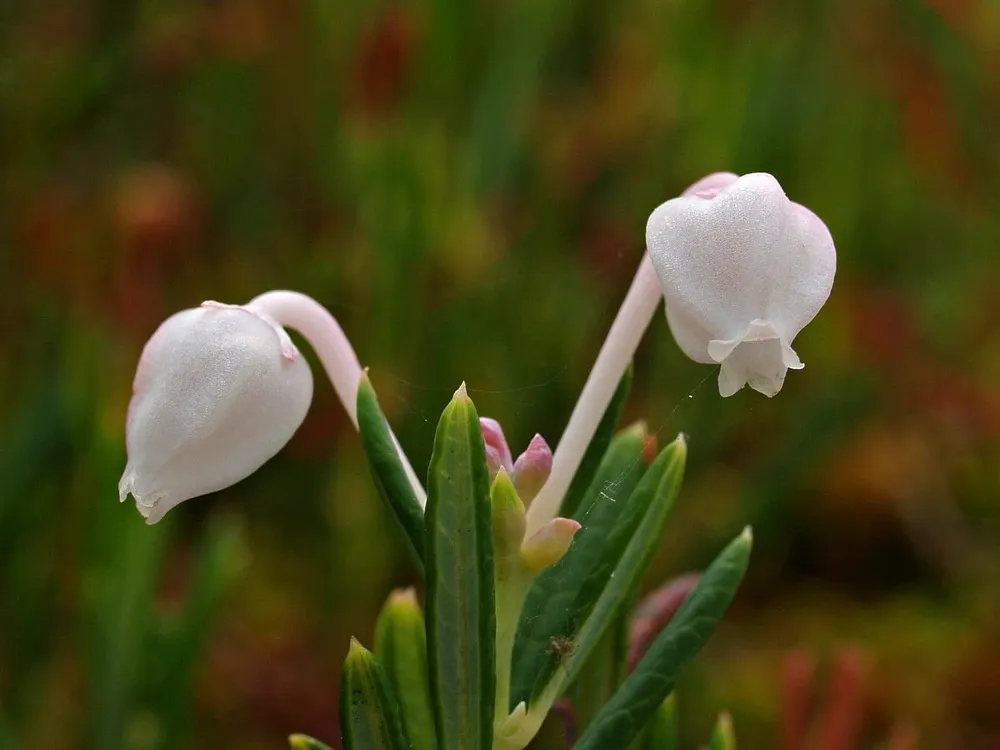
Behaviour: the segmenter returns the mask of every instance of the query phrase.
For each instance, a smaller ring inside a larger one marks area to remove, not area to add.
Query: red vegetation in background
[[[221,57],[232,60],[251,60],[259,58],[268,50],[277,19],[269,13],[269,4],[261,1],[243,0],[225,0],[227,1],[207,4],[203,21],[203,33],[208,48]]]
[[[460,127],[446,149],[424,137],[431,128],[404,109],[421,53],[425,17],[401,3],[370,4],[320,42],[308,29],[308,3],[242,0],[162,5],[116,22],[115,3],[24,3],[5,32],[9,86],[0,87],[4,214],[13,245],[0,339],[10,343],[9,369],[42,378],[49,370],[17,356],[54,330],[31,322],[57,312],[67,340],[104,334],[121,362],[194,288],[241,283],[254,292],[279,269],[283,284],[305,280],[329,302],[352,304],[392,257],[358,260],[373,243],[358,209],[370,190],[390,192],[398,170],[369,173],[364,149],[381,146],[381,124],[395,149],[439,149],[449,176],[468,152]],[[767,166],[769,158],[752,123],[733,132],[685,119],[685,112],[725,110],[732,96],[771,82],[818,147],[807,152],[843,183],[822,185],[803,172],[800,183],[861,234],[872,228],[870,206],[857,211],[850,181],[877,176],[900,214],[876,230],[943,237],[995,232],[996,161],[985,158],[1000,97],[1000,50],[991,3],[962,0],[797,4],[766,0],[727,0],[708,13],[695,4],[617,3],[612,24],[567,11],[539,72],[520,153],[531,183],[462,207],[471,220],[437,223],[454,205],[434,198],[435,178],[414,174],[426,203],[412,206],[430,239],[457,248],[420,271],[406,295],[433,288],[429,300],[407,299],[432,324],[439,300],[477,292],[465,267],[483,268],[479,216],[503,230],[503,273],[528,278],[536,253],[555,252],[610,296],[628,283],[644,243],[629,202],[682,186],[701,157]],[[853,423],[824,428],[805,384],[774,403],[753,402],[751,419],[700,428],[782,442],[768,415],[818,423],[817,443],[837,442],[817,463],[792,521],[810,556],[811,588],[834,583],[862,602],[854,618],[868,623],[870,596],[889,603],[897,594],[930,602],[898,627],[906,631],[965,617],[977,631],[966,643],[929,631],[926,640],[948,676],[913,674],[944,706],[906,703],[930,750],[941,736],[961,750],[1000,748],[1000,628],[988,626],[992,568],[977,570],[962,561],[996,558],[995,443],[1000,434],[996,325],[1000,304],[985,283],[963,285],[962,263],[986,279],[993,268],[983,247],[891,247],[881,268],[846,242],[836,298],[822,314],[848,341],[827,359],[847,383],[870,379],[876,403]],[[249,625],[244,601],[216,631],[200,674],[196,723],[211,725],[225,747],[261,741],[277,748],[291,729],[336,739],[337,660],[314,650],[320,639],[302,620],[316,613],[286,613],[264,633]],[[53,486],[95,513],[108,488],[91,482],[95,448],[82,443],[53,463],[42,450],[43,440],[23,438],[22,453],[45,467],[47,476],[27,486],[23,526],[7,514],[3,526],[15,559],[33,562],[24,582],[12,573],[11,600],[37,603],[38,667],[27,679],[38,725],[58,724],[67,747],[82,735],[88,682],[80,626],[65,616],[95,565],[68,551],[58,538]],[[820,686],[816,658],[796,651],[785,663],[783,750],[845,750],[890,732],[889,750],[917,748],[915,729],[886,718],[911,676],[905,667],[874,688],[860,652],[847,650],[835,658],[828,683]],[[338,472],[368,474],[330,450],[340,436],[354,436],[341,406],[317,369],[315,403],[284,459],[298,471],[300,458],[332,460]],[[731,64],[755,65],[754,56],[683,67],[668,30],[675,15],[687,19],[696,41],[722,35],[778,51],[751,77]],[[223,187],[195,181],[224,166],[194,153],[202,129],[255,139],[243,152],[266,156]],[[633,636],[632,662],[679,607],[694,581],[681,578],[656,591],[641,607]],[[844,108],[845,118],[822,119],[786,76],[795,62],[835,65],[840,79],[817,97]],[[258,551],[248,601],[266,599],[274,585],[261,576],[282,558],[314,550],[289,512],[289,546],[278,554]],[[941,275],[958,328],[943,334],[920,320],[921,296]],[[41,606],[48,594],[27,584],[42,557],[59,560],[60,606]],[[432,354],[399,363],[399,377],[436,384],[453,374]],[[33,647],[5,632],[2,692],[17,694],[16,656]],[[658,385],[634,396],[651,419],[669,412],[677,397]],[[233,226],[266,232],[274,254],[257,258],[229,235]],[[736,454],[734,492],[777,478]],[[209,246],[227,248],[236,267],[193,269]],[[480,333],[457,317],[442,348],[460,348]],[[109,372],[102,399],[127,396],[130,373]],[[530,31],[499,26],[476,41],[487,64],[498,34]],[[389,416],[411,424],[433,399],[413,390],[413,411]],[[845,611],[832,607],[816,616],[837,639]],[[525,309],[515,304],[499,307],[505,326],[525,326]],[[769,606],[780,612],[796,603],[796,591],[775,590]],[[317,236],[332,211],[343,224],[335,242]],[[549,362],[552,356],[526,334],[524,358]],[[736,715],[761,697],[752,688],[725,707]],[[755,552],[756,567],[784,565],[764,543]],[[790,41],[789,20],[808,17],[820,22]],[[532,240],[534,225],[545,212],[559,219],[537,233],[558,249]],[[327,548],[334,571],[345,559],[336,530]],[[551,324],[581,334],[574,307]],[[530,376],[512,365],[496,375],[518,385]],[[415,108],[433,124],[438,102],[428,97]],[[777,665],[769,659],[753,687],[774,681]],[[58,675],[52,696],[36,692],[44,674]],[[358,130],[327,128],[330,118],[361,121]],[[75,394],[80,373],[68,366],[59,375]],[[904,569],[890,586],[870,584],[896,566]],[[544,387],[554,394],[573,378],[562,372]],[[729,616],[739,632],[755,603]],[[692,560],[694,543],[684,538],[676,556]],[[865,157],[860,176],[836,168]],[[750,641],[740,639],[730,656],[740,663]],[[805,378],[829,378],[829,370],[811,365]],[[752,747],[760,739],[748,725],[740,742]],[[165,586],[168,603],[179,597],[172,577]],[[886,645],[872,638],[865,653],[879,654]],[[264,111],[259,131],[243,121]],[[454,111],[472,111],[476,101],[462,99]],[[336,60],[336,68],[316,69],[316,60]],[[31,623],[32,606],[12,614]],[[358,322],[359,338],[378,327]]]
[[[967,372],[937,360],[927,353],[915,320],[915,314],[902,299],[889,290],[859,287],[855,285],[849,307],[854,356],[857,361],[872,365],[894,382],[890,394],[899,412],[912,413],[915,406],[948,433],[959,433],[976,438],[1000,438],[1000,390],[978,381]]]
[[[339,736],[337,697],[338,673],[332,668],[318,659],[305,633],[290,628],[277,637],[266,637],[231,622],[210,652],[204,691],[205,702],[213,708],[212,714],[253,717],[252,726],[246,728],[250,736],[269,735],[277,747],[284,743],[292,728],[329,741]],[[233,740],[231,727],[225,727],[227,745]]]
[[[373,20],[362,37],[351,73],[351,107],[362,116],[374,119],[387,117],[395,110],[404,93],[415,57],[417,39],[415,29],[407,10],[400,4],[390,4]]]
[[[700,579],[701,573],[688,573],[669,581],[645,597],[635,610],[629,642],[627,661],[629,671],[634,669],[655,639],[677,612],[687,596],[695,587]]]
[[[875,79],[889,97],[898,104],[904,142],[910,162],[930,178],[939,180],[951,190],[969,198],[981,197],[980,170],[970,157],[959,131],[955,108],[955,93],[941,62],[926,39],[914,38],[900,22],[899,16],[886,7],[882,10],[874,8],[866,18],[854,18],[854,28],[861,42],[858,52],[866,59],[876,61]],[[940,0],[936,9],[956,33],[965,35],[970,31],[969,24],[959,21],[960,17],[968,18],[968,14],[958,7],[970,5],[966,0],[955,3]]]
[[[955,696],[954,702],[969,719],[969,725],[978,732],[975,748],[1000,748],[1000,712],[996,696],[1000,694],[1000,614],[996,614],[992,627],[978,636],[969,644],[950,678],[946,690]],[[962,747],[968,747],[972,743],[963,743]]]
[[[166,286],[165,280],[173,275],[196,250],[201,222],[201,213],[193,186],[179,171],[160,164],[137,165],[118,180],[113,196],[113,223],[115,236],[120,252],[114,284],[115,320],[137,337],[146,336],[165,315],[165,306],[161,295]]]
[[[640,258],[640,251],[644,250],[643,241],[638,241],[633,231],[620,223],[610,219],[599,217],[589,221],[584,225],[581,235],[581,253],[588,266],[603,283],[608,283],[608,276],[621,277],[621,281],[627,284],[634,273]]]
[[[854,750],[861,745],[870,714],[865,689],[866,661],[861,652],[853,648],[843,648],[834,658],[829,681],[822,699],[817,698],[817,663],[815,657],[805,652],[795,651],[788,654],[783,667],[782,696],[781,750]],[[920,735],[915,728],[906,723],[897,723],[891,728],[888,750],[916,750]]]
[[[972,31],[972,25],[976,22],[979,8],[979,3],[975,0],[926,0],[927,4],[958,33],[967,34]]]

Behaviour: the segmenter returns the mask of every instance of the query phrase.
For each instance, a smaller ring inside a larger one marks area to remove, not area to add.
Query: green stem
[[[497,624],[496,661],[496,688],[493,750],[520,750],[525,746],[510,744],[506,737],[501,737],[499,731],[511,715],[510,698],[510,684],[513,647],[521,612],[534,575],[525,570],[518,557],[507,560],[498,560],[496,586],[496,620]]]
[[[497,682],[495,712],[495,726],[499,727],[507,718],[510,713],[510,681],[513,646],[521,612],[532,578],[517,562],[516,566],[512,566],[499,576],[496,585],[496,610],[497,632],[496,658],[497,662]]]

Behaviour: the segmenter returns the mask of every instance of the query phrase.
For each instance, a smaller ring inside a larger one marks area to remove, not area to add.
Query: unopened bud
[[[526,524],[524,507],[506,470],[501,468],[498,472],[491,488],[492,520],[494,553],[499,564],[517,555],[523,540]]]
[[[574,537],[581,527],[576,520],[558,517],[551,520],[523,544],[521,550],[521,556],[523,564],[529,571],[536,572],[556,563],[567,553]]]
[[[536,434],[530,442],[526,450],[517,459],[514,463],[513,472],[513,481],[522,502],[527,503],[533,499],[548,478],[552,465],[553,455],[550,447],[540,434]]]
[[[480,417],[480,426],[482,431],[485,447],[486,456],[491,478],[495,477],[499,469],[504,468],[509,475],[513,470],[513,461],[511,452],[499,422],[491,418],[485,417]]]

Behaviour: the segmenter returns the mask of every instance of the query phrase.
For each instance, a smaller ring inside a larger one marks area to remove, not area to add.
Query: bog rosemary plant
[[[344,750],[520,750],[529,744],[559,700],[572,707],[576,750],[676,747],[676,712],[672,694],[678,675],[710,636],[729,607],[749,563],[752,539],[748,528],[727,546],[700,576],[666,592],[670,615],[645,631],[639,652],[627,640],[639,583],[665,530],[682,482],[687,448],[682,435],[658,451],[643,423],[616,429],[630,387],[632,355],[662,300],[677,345],[695,361],[719,365],[719,394],[728,397],[746,385],[770,397],[779,392],[788,369],[804,367],[791,343],[829,297],[835,271],[835,248],[826,227],[811,211],[789,200],[771,175],[710,175],[655,210],[648,221],[643,260],[554,453],[539,435],[515,461],[499,424],[479,415],[463,383],[439,418],[425,484],[417,477],[381,411],[376,393],[336,320],[316,301],[295,292],[268,292],[241,306],[210,302],[167,319],[147,343],[138,366],[127,421],[128,462],[119,486],[122,501],[131,493],[147,523],[155,523],[180,502],[236,483],[276,454],[300,425],[311,401],[313,376],[284,328],[296,328],[314,348],[361,438],[379,495],[391,510],[423,575],[423,608],[415,591],[392,592],[378,619],[372,652],[353,639],[344,662],[339,714]],[[735,748],[731,721],[723,713],[710,739],[710,748]],[[292,735],[293,748],[326,748],[318,739]]]

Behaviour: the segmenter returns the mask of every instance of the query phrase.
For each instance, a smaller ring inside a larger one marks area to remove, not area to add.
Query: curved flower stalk
[[[771,397],[780,390],[787,369],[801,369],[802,363],[790,345],[800,330],[816,315],[831,291],[836,262],[834,244],[823,222],[806,208],[789,200],[775,179],[765,174],[714,173],[693,184],[679,197],[662,204],[652,214],[647,225],[647,248],[634,279],[604,342],[554,454],[551,474],[527,513],[529,534],[554,517],[603,415],[661,300],[665,299],[669,326],[680,348],[695,361],[720,364],[719,386],[722,397],[732,395],[746,384]]]
[[[313,383],[310,368],[282,326],[298,330],[313,346],[353,424],[357,427],[356,403],[358,383],[363,371],[349,342],[333,316],[314,300],[297,292],[275,291],[260,295],[244,306],[212,302],[175,314],[159,327],[145,346],[138,365],[126,423],[127,464],[119,485],[120,501],[132,493],[139,511],[150,525],[159,521],[169,510],[185,500],[228,487],[253,473],[284,446],[301,424],[311,402]],[[425,492],[393,436],[405,470],[420,504],[426,504]]]

